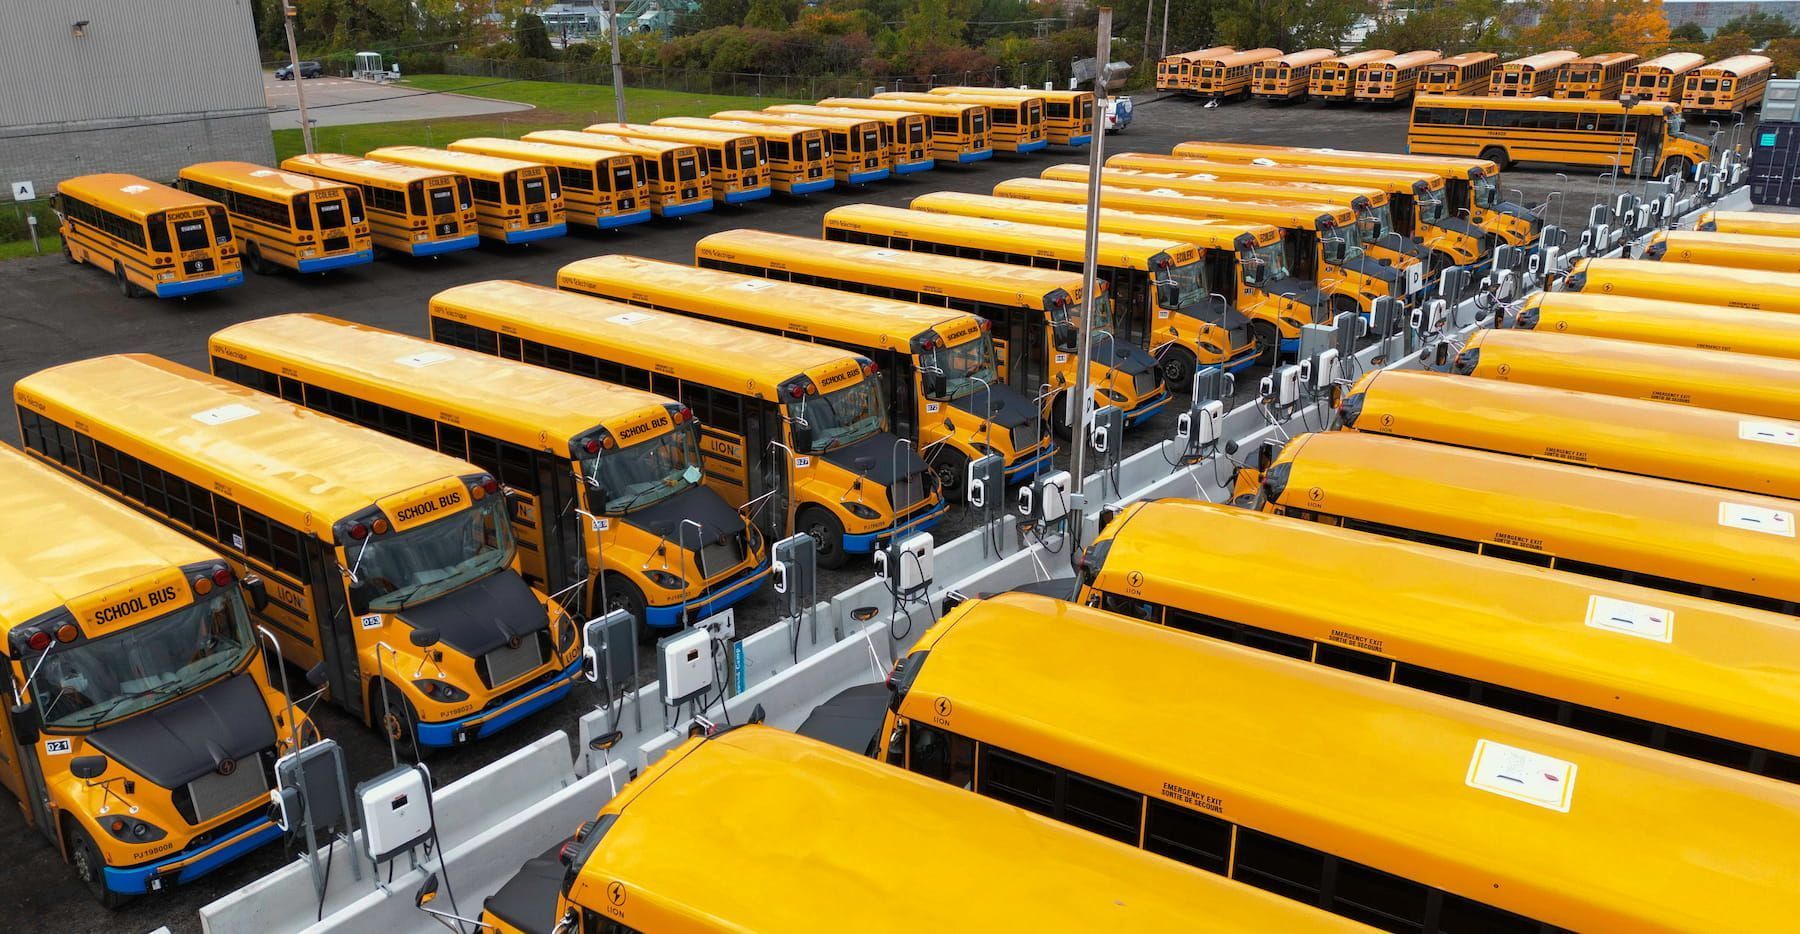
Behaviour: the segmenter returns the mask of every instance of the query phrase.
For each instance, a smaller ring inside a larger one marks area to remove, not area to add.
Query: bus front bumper
[[[991,159],[994,153],[993,148],[988,148],[958,154],[957,159],[958,163],[969,163]]]
[[[420,745],[434,747],[452,747],[489,736],[527,716],[563,699],[570,691],[582,665],[578,659],[562,671],[551,674],[547,680],[497,705],[460,719],[436,722],[421,722],[417,724],[417,740]]]
[[[1155,415],[1169,401],[1170,395],[1165,386],[1154,398],[1125,413],[1124,422],[1126,426],[1131,426],[1147,420]]]
[[[736,204],[769,198],[772,192],[772,187],[764,186],[723,193],[723,201],[728,204]]]
[[[473,233],[464,236],[430,242],[416,242],[411,245],[410,255],[417,257],[439,255],[476,248],[479,244],[479,235]]]
[[[539,228],[527,230],[508,230],[504,236],[504,242],[511,244],[521,244],[565,236],[567,232],[567,225],[565,221]]]
[[[651,212],[648,208],[644,208],[623,213],[598,217],[596,224],[597,229],[612,229],[647,222],[651,217]]]
[[[709,199],[700,199],[685,204],[664,206],[661,211],[661,217],[678,217],[708,211],[713,208],[713,200]]]
[[[770,559],[766,557],[761,563],[744,571],[739,577],[723,585],[709,597],[661,606],[645,606],[645,624],[658,628],[672,628],[681,626],[685,615],[697,621],[731,606],[756,591],[770,573]]]
[[[935,159],[923,159],[915,161],[897,163],[894,170],[895,175],[908,174],[935,169]]]
[[[299,273],[319,273],[341,268],[365,264],[373,261],[373,250],[362,250],[329,257],[299,260],[297,264]]]
[[[889,169],[884,168],[873,170],[847,173],[847,182],[851,184],[860,184],[887,179],[892,174]]]
[[[887,529],[872,533],[856,534],[844,534],[843,547],[846,553],[861,554],[870,553],[885,542],[913,532],[922,532],[934,527],[947,511],[948,503],[941,500],[937,505]]]
[[[173,854],[161,860],[130,867],[104,867],[102,875],[105,886],[110,891],[133,895],[162,890],[172,885],[190,882],[279,838],[282,830],[267,818],[260,816],[221,839],[198,849]]]
[[[157,284],[155,294],[160,298],[180,297],[208,292],[241,285],[244,281],[243,271],[239,271],[206,278]]]
[[[806,194],[818,191],[827,190],[835,187],[835,179],[827,178],[791,184],[790,194]]]
[[[1034,476],[1052,462],[1057,446],[1052,443],[1045,446],[1043,450],[1031,457],[1022,459],[1004,470],[1005,481],[1009,484],[1021,482]]]

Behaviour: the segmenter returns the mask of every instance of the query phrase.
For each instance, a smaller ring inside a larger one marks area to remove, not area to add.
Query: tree
[[[1518,6],[1497,0],[1440,0],[1420,4],[1398,15],[1381,14],[1376,17],[1376,26],[1362,42],[1365,49],[1384,48],[1402,51],[1417,49],[1439,49],[1448,54],[1471,49],[1510,50],[1515,42],[1512,36],[1520,11]]]
[[[694,12],[680,17],[678,31],[684,34],[697,33],[721,27],[741,25],[749,12],[750,0],[701,0]]]
[[[1774,76],[1790,77],[1800,72],[1800,38],[1794,37],[1776,39],[1768,44],[1763,53],[1772,59]]]
[[[1670,32],[1671,43],[1699,45],[1707,41],[1707,35],[1705,29],[1696,21],[1688,21],[1672,28]]]
[[[786,30],[794,20],[800,10],[798,0],[751,0],[743,25],[750,28],[756,28],[778,31]]]
[[[1293,50],[1315,47],[1338,48],[1354,23],[1370,11],[1370,5],[1360,0],[1219,0],[1214,13],[1220,41],[1244,49],[1264,47]]]
[[[1720,29],[1701,51],[1711,62],[1737,55],[1749,53],[1755,46],[1754,40],[1747,34],[1739,32],[1727,32]]]
[[[554,55],[545,23],[537,14],[523,13],[514,21],[513,36],[520,57],[528,59],[552,59]]]
[[[1667,19],[1658,0],[1549,0],[1541,9],[1538,23],[1519,32],[1519,43],[1524,49],[1534,52],[1556,49],[1623,51],[1648,56],[1668,47],[1670,31]]]
[[[1749,36],[1755,48],[1763,48],[1776,39],[1793,36],[1796,32],[1795,25],[1783,16],[1762,11],[1755,11],[1728,21],[1715,30],[1716,35],[1741,34]]]

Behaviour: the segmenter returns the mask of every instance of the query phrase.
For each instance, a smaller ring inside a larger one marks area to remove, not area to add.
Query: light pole
[[[1099,224],[1101,173],[1103,164],[1104,132],[1095,132],[1090,145],[1082,275],[1083,298],[1075,382],[1072,401],[1073,411],[1071,441],[1071,491],[1077,494],[1083,492],[1088,426],[1091,415],[1089,376],[1092,355]],[[1102,107],[1106,98],[1106,67],[1110,59],[1112,8],[1103,6],[1098,9],[1094,86],[1096,100]]]
[[[627,122],[627,112],[623,86],[622,65],[619,34],[620,30],[617,15],[616,0],[608,0],[608,17],[610,37],[610,49],[612,80],[615,102],[615,121],[622,124]]]
[[[298,111],[305,152],[311,155],[314,151],[311,123],[308,117],[304,81],[298,57],[295,25],[296,9],[289,0],[282,0],[283,16],[286,38],[290,56],[289,66],[296,90]]]

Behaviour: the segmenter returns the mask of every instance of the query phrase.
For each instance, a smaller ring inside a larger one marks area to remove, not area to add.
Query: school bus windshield
[[[801,414],[812,430],[812,452],[823,452],[860,441],[882,430],[882,414],[885,410],[877,381],[870,378],[801,402]]]
[[[929,396],[935,401],[955,400],[1000,384],[995,362],[995,354],[990,334],[982,333],[978,337],[953,347],[940,347],[920,355],[919,366],[921,370],[937,369],[942,371],[945,377],[943,394]]]
[[[1363,242],[1367,243],[1374,242],[1393,231],[1390,209],[1388,205],[1366,209],[1359,213],[1357,223]]]
[[[1493,210],[1498,204],[1499,187],[1498,178],[1494,176],[1483,176],[1473,180],[1473,189],[1476,204],[1480,207]]]
[[[1204,280],[1202,263],[1193,262],[1183,265],[1173,266],[1164,273],[1167,278],[1162,281],[1174,283],[1178,293],[1173,306],[1176,309],[1187,309],[1198,305],[1206,301],[1210,291],[1207,284]]]
[[[1240,253],[1240,261],[1246,283],[1255,286],[1288,278],[1291,274],[1286,245],[1283,241],[1253,247]]]
[[[1416,201],[1421,222],[1425,224],[1438,225],[1449,218],[1449,212],[1445,197],[1441,191],[1434,195],[1420,198]]]
[[[1362,230],[1367,218],[1360,215],[1356,223],[1331,229],[1323,235],[1325,261],[1332,263],[1341,263],[1349,261],[1353,250],[1361,252],[1364,248],[1364,240]]]
[[[420,604],[504,567],[511,561],[514,545],[510,524],[505,514],[504,497],[494,496],[476,502],[471,508],[403,532],[370,536],[350,550],[352,578],[351,596],[357,612],[398,612],[408,605]]]
[[[612,515],[660,502],[701,482],[700,456],[695,433],[689,423],[655,438],[620,449],[603,450],[596,456],[581,459],[580,468],[590,487],[605,498],[599,510]]]
[[[77,644],[52,646],[31,683],[47,729],[86,729],[149,707],[170,697],[185,693],[237,668],[255,646],[240,593],[235,587],[219,590],[192,605],[122,631]]]

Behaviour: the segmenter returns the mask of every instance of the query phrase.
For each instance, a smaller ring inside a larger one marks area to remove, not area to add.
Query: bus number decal
[[[360,625],[363,630],[372,630],[381,628],[384,622],[384,616],[381,614],[368,614],[359,617],[359,621]]]
[[[44,740],[44,750],[46,755],[68,755],[72,750],[71,740],[66,738],[56,738]]]
[[[1485,739],[1477,742],[1465,779],[1470,787],[1564,813],[1570,809],[1577,771],[1575,763]]]

